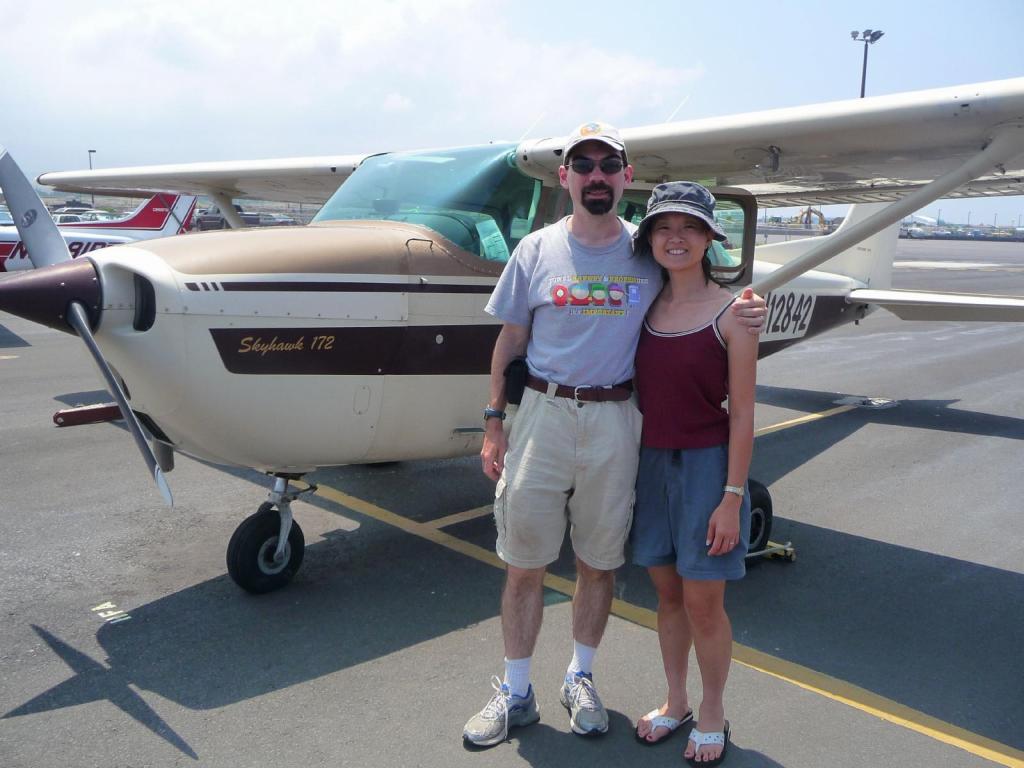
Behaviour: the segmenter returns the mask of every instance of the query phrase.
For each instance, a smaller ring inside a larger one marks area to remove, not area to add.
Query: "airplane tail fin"
[[[884,289],[890,287],[893,261],[896,253],[899,228],[898,222],[871,236],[824,263],[820,268],[829,272],[845,275],[861,282],[867,287],[874,289]],[[821,240],[817,236],[760,246],[756,250],[756,259],[778,264],[784,264],[806,252]],[[853,204],[839,228],[834,232],[823,237],[831,237],[868,218],[880,209],[886,207],[889,203]]]
[[[197,197],[190,195],[178,195],[167,193],[157,193],[131,214],[124,222],[122,226],[138,229],[158,229],[161,237],[184,233],[191,228],[191,220],[195,209]]]
[[[145,235],[134,234],[135,237],[161,237],[184,233],[191,228],[191,220],[195,209],[197,197],[190,195],[178,195],[170,193],[156,193],[126,217],[113,221],[69,223],[61,226],[71,229],[100,229],[114,233],[121,231],[130,236],[134,233],[145,233]]]

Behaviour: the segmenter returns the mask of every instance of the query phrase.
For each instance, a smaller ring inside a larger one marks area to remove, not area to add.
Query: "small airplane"
[[[60,225],[59,230],[67,244],[67,249],[71,258],[76,258],[98,249],[143,239],[176,235],[188,231],[197,200],[197,196],[166,193],[155,193],[135,210],[126,216],[109,220],[72,222]],[[11,272],[34,268],[33,264],[15,226],[0,226],[0,272]]]
[[[165,476],[178,452],[221,464],[255,468],[275,478],[268,500],[238,527],[227,546],[229,575],[248,592],[265,592],[287,584],[302,563],[304,540],[289,505],[302,492],[289,485],[320,466],[468,455],[479,450],[491,351],[500,326],[482,308],[514,246],[524,235],[569,213],[569,198],[556,179],[564,140],[558,137],[448,149],[240,163],[197,164],[43,174],[38,181],[67,190],[162,188],[209,195],[230,215],[233,197],[325,203],[310,226],[285,229],[220,231],[118,246],[66,263],[63,241],[39,223],[30,198],[7,194],[29,252],[51,266],[0,281],[0,309],[82,337],[115,396],[151,473],[170,504]],[[760,351],[764,356],[885,307],[905,319],[1024,320],[1024,299],[890,289],[892,261],[900,219],[943,196],[1024,195],[1024,78],[623,130],[635,174],[618,212],[627,220],[639,219],[652,186],[667,179],[697,179],[713,190],[729,240],[714,254],[718,276],[738,287],[751,283],[769,305]],[[829,235],[754,248],[757,207],[857,202],[840,228]],[[624,287],[615,275],[590,275],[552,288],[582,311],[621,312]],[[766,540],[772,501],[763,485],[751,491]],[[0,187],[30,186],[21,176],[7,172],[0,152]]]

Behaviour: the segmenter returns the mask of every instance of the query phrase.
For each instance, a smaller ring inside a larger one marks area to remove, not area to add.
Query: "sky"
[[[1024,4],[1018,0],[950,0],[823,3],[798,0],[708,3],[650,0],[641,3],[544,1],[395,0],[265,3],[248,0],[106,0],[102,2],[0,0],[0,72],[0,141],[32,178],[44,171],[87,169],[91,148],[94,167],[362,153],[564,135],[582,121],[600,119],[626,127],[839,100],[859,96],[864,44],[851,40],[850,30],[881,29],[885,35],[869,49],[866,91],[869,96],[1024,76]],[[952,222],[1014,223],[1024,215],[1024,197],[942,202],[929,205],[922,214]]]

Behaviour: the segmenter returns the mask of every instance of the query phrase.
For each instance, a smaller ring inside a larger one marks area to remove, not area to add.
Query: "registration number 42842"
[[[770,292],[765,297],[767,318],[760,340],[769,340],[787,338],[799,338],[806,334],[815,303],[816,295],[796,292]]]

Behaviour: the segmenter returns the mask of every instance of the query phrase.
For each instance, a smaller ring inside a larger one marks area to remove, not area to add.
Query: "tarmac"
[[[503,657],[498,604],[503,575],[493,552],[492,488],[473,459],[332,468],[315,473],[320,492],[293,506],[308,545],[302,569],[289,587],[260,598],[241,592],[225,573],[224,552],[233,529],[266,498],[266,477],[180,457],[169,479],[177,504],[165,509],[122,426],[112,423],[57,429],[51,415],[61,407],[109,400],[77,339],[0,313],[0,765],[9,768],[60,766],[474,766],[679,766],[685,741],[681,734],[654,748],[633,741],[634,719],[663,702],[664,682],[654,625],[655,597],[643,570],[627,565],[618,574],[614,611],[596,660],[595,681],[612,718],[609,734],[592,740],[572,735],[557,693],[570,652],[572,561],[566,550],[547,581],[545,617],[533,669],[542,720],[488,750],[467,749],[461,742],[462,723],[486,702]],[[733,737],[725,765],[811,768],[857,766],[1024,766],[1024,541],[1020,534],[1020,478],[1024,455],[1024,324],[908,323],[880,310],[857,326],[844,327],[760,361],[753,476],[770,486],[776,513],[773,540],[793,543],[797,559],[754,561],[726,597],[736,643],[725,703]],[[901,241],[893,286],[1024,296],[1024,244]],[[690,702],[700,700],[700,680],[691,660]]]

